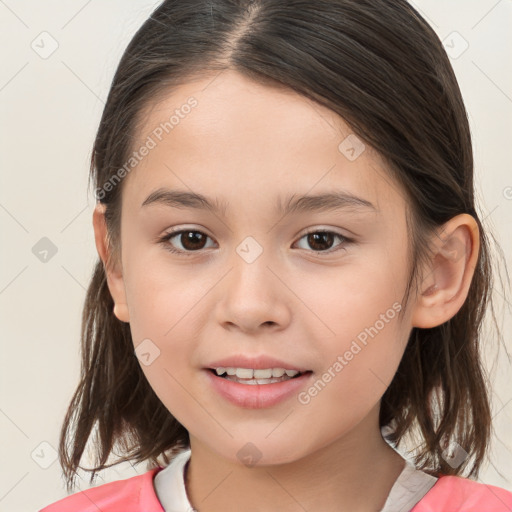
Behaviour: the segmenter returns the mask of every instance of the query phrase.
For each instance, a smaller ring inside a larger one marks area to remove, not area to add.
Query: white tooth
[[[277,381],[273,379],[267,380],[269,379],[256,379],[258,380],[254,380],[259,384],[269,384],[277,382]]]
[[[219,376],[225,373],[229,376],[235,376],[241,379],[268,379],[279,378],[286,374],[289,377],[295,377],[299,372],[295,370],[287,370],[283,368],[252,369],[247,368],[219,367],[215,370]]]
[[[272,369],[256,369],[258,370],[254,370],[254,378],[257,379],[268,379],[272,377]]]
[[[238,383],[250,385],[254,385],[258,384],[263,385],[270,384],[278,382],[282,382],[291,378],[286,376],[280,378],[262,379],[240,379],[236,377],[229,377],[228,375],[227,379]]]
[[[253,377],[253,369],[241,368],[236,368],[236,376],[239,378],[252,379]]]

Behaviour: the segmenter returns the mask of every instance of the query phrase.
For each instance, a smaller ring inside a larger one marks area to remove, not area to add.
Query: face
[[[347,124],[333,112],[293,92],[256,84],[236,73],[225,71],[214,80],[210,77],[180,86],[146,112],[139,133],[140,162],[124,180],[121,219],[122,275],[116,285],[119,302],[122,294],[135,347],[145,354],[140,364],[156,395],[198,443],[232,461],[240,460],[240,450],[250,445],[268,465],[293,461],[355,434],[370,417],[374,423],[380,399],[398,367],[411,327],[408,311],[399,319],[409,269],[405,195],[390,177],[378,155],[356,138]],[[247,395],[236,404],[218,391],[227,383],[209,370],[216,361],[233,356],[268,357],[282,361],[285,368],[308,370],[285,397],[272,403],[269,391],[256,389],[282,384],[242,385]],[[201,207],[197,201],[186,204],[151,194],[159,189],[204,195],[217,210]],[[335,201],[319,203],[310,198],[329,193],[346,194]],[[303,196],[296,209],[285,210]]]

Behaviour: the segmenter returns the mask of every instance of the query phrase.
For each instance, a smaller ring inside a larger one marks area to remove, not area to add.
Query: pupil
[[[328,249],[332,246],[332,242],[334,237],[332,233],[324,232],[318,233],[312,233],[308,235],[308,241],[309,245],[313,248],[322,249]],[[322,240],[325,244],[326,240],[329,242],[329,247],[322,246]],[[318,242],[320,239],[320,247],[318,247]]]
[[[205,238],[201,233],[193,231],[190,231],[182,233],[181,238],[182,245],[187,249],[200,249],[203,247]],[[199,241],[199,244],[196,243]]]

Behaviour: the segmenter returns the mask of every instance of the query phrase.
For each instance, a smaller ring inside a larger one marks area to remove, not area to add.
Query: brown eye
[[[167,234],[160,240],[164,245],[165,248],[171,252],[178,253],[189,253],[199,251],[205,248],[206,240],[211,237],[200,231],[194,230],[179,230],[181,231],[172,232]],[[174,238],[176,241],[171,243]],[[179,246],[176,248],[175,244]]]
[[[332,233],[323,232],[319,233],[312,233],[307,235],[308,244],[315,250],[325,250],[331,248],[334,240],[334,237]]]
[[[184,248],[187,250],[195,250],[204,248],[205,243],[207,236],[199,232],[195,231],[184,231],[179,234],[179,240]]]
[[[315,252],[333,252],[339,249],[342,249],[352,241],[350,239],[338,233],[330,231],[321,231],[317,230],[305,234],[300,240],[305,239],[309,247]],[[342,241],[338,244],[335,249],[332,249],[335,238]]]

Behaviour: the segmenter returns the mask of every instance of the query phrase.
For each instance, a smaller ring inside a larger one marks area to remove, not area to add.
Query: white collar
[[[190,448],[175,456],[167,467],[157,473],[154,479],[154,485],[157,496],[165,512],[195,512],[189,501],[186,493],[184,472],[185,466],[190,458],[191,452]]]
[[[383,507],[380,512],[409,512],[425,495],[434,485],[438,479],[416,468],[410,460],[405,459],[405,464],[404,468],[393,485]]]

